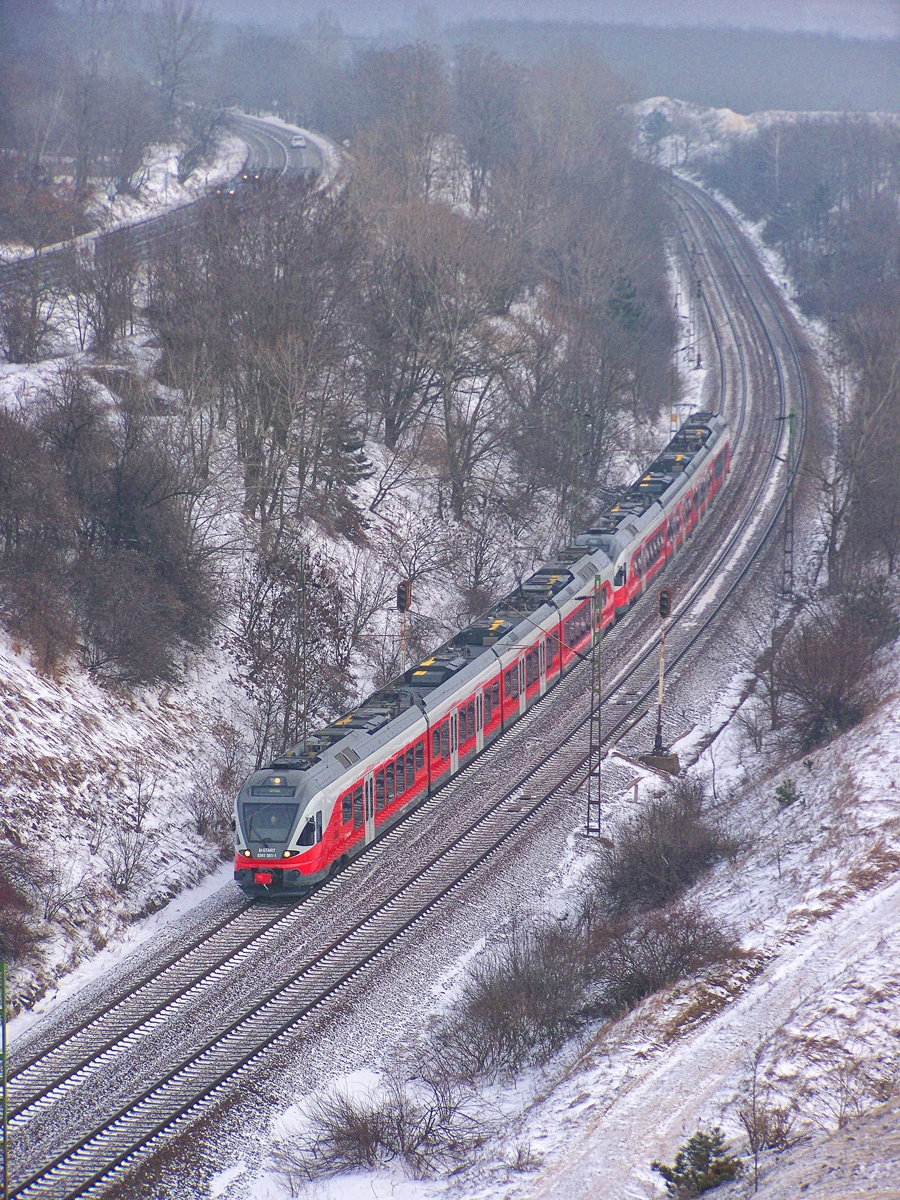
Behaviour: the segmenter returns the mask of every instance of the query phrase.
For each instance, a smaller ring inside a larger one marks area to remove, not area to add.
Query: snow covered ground
[[[274,1117],[250,1152],[235,1156],[227,1140],[220,1147],[229,1166],[212,1176],[209,1195],[241,1200],[350,1200],[450,1196],[490,1200],[594,1198],[641,1200],[665,1195],[662,1179],[650,1167],[652,1160],[672,1161],[677,1150],[696,1130],[721,1125],[736,1153],[748,1153],[740,1115],[754,1077],[762,1104],[789,1113],[791,1147],[761,1153],[759,1195],[767,1200],[794,1200],[800,1193],[835,1200],[859,1196],[896,1197],[900,1145],[896,1132],[900,1052],[900,651],[886,651],[879,681],[879,706],[861,726],[799,762],[778,767],[779,755],[754,751],[745,727],[753,722],[753,699],[735,709],[748,677],[740,671],[676,751],[709,783],[728,828],[743,847],[735,863],[719,865],[687,898],[734,931],[742,957],[650,998],[623,1020],[590,1028],[542,1070],[527,1072],[511,1086],[486,1088],[482,1099],[499,1132],[471,1169],[450,1179],[412,1180],[399,1167],[344,1175],[303,1185],[266,1165],[266,1151],[305,1133],[310,1102],[323,1089],[376,1094],[398,1041],[411,1040],[451,999],[466,968],[485,948],[483,916],[469,912],[468,935],[457,935],[455,920],[444,931],[448,961],[416,976],[417,995],[431,993],[430,1005],[394,999],[406,1018],[385,1016],[384,1043],[350,1055],[351,1073],[341,1075],[341,1037],[332,1042],[335,1064],[330,1071],[318,1056],[279,1087],[297,1098]],[[535,895],[520,895],[518,911],[564,911],[590,854],[570,824],[554,870],[538,856],[530,878],[544,882]],[[748,135],[780,115],[695,111],[677,102],[647,101],[647,112],[662,107],[673,122],[691,118],[688,141],[714,147],[725,137]],[[825,330],[803,319],[793,304],[784,265],[751,224],[741,223],[823,359]],[[716,1193],[731,1200],[753,1193],[751,1171]],[[501,884],[495,899],[494,918],[517,910]],[[775,790],[791,778],[800,799],[784,807]],[[676,166],[684,152],[670,140],[664,151]],[[620,798],[619,812],[634,811],[631,791]],[[689,394],[699,395],[699,378],[689,381]]]
[[[591,854],[566,813],[537,842],[526,881],[511,872],[410,954],[400,988],[394,975],[374,990],[369,1014],[351,1014],[323,1046],[309,1047],[306,1061],[272,1085],[275,1103],[269,1128],[222,1142],[209,1183],[185,1182],[183,1194],[243,1200],[410,1200],[439,1195],[496,1200],[539,1197],[644,1200],[664,1193],[650,1160],[668,1160],[694,1130],[720,1123],[737,1149],[744,1149],[738,1113],[754,1068],[770,1103],[795,1109],[795,1133],[811,1139],[762,1162],[761,1198],[898,1196],[885,1164],[899,1160],[891,1085],[900,1075],[900,657],[888,655],[882,669],[879,707],[863,725],[798,764],[777,771],[752,749],[732,708],[746,676],[720,681],[723,699],[676,750],[714,785],[718,806],[744,847],[734,864],[721,864],[689,897],[730,927],[740,941],[743,958],[653,997],[620,1022],[592,1026],[544,1068],[484,1093],[485,1116],[500,1129],[472,1169],[448,1180],[410,1180],[399,1168],[290,1185],[266,1160],[272,1146],[303,1131],[311,1094],[334,1085],[356,1092],[377,1088],[395,1053],[452,1000],[467,967],[485,948],[483,930],[520,911],[564,911]],[[230,714],[216,710],[220,668],[198,664],[188,685],[169,694],[127,698],[102,690],[76,671],[54,680],[35,675],[26,652],[6,639],[0,645],[0,776],[4,783],[1,817],[38,835],[51,826],[59,831],[58,846],[97,887],[95,909],[71,944],[58,943],[45,970],[31,981],[34,996],[58,973],[89,957],[41,1007],[68,997],[227,879],[231,871],[191,829],[180,800],[207,730]],[[112,797],[133,799],[139,762],[165,763],[153,776],[159,807],[147,826],[161,852],[159,876],[126,907],[104,889],[102,856],[86,839]],[[376,521],[385,538],[425,502],[433,505],[432,480],[397,487]],[[3,401],[15,404],[45,369],[2,368]],[[777,785],[791,776],[801,798],[785,809],[774,796]],[[154,908],[205,871],[205,879],[160,910],[134,921],[135,912]],[[456,602],[449,589],[436,588],[435,621]],[[709,138],[720,137],[730,118],[712,114]],[[376,477],[360,486],[360,505],[372,501]],[[703,371],[691,371],[689,395],[700,395]],[[708,732],[726,722],[723,734],[701,754]],[[834,1135],[838,1120],[873,1111]],[[634,811],[631,791],[619,798],[619,812]],[[867,1157],[866,1186],[851,1171]],[[746,1181],[717,1195],[744,1196]],[[784,278],[781,264],[768,260],[775,277]],[[20,1017],[15,1033],[36,1018]]]

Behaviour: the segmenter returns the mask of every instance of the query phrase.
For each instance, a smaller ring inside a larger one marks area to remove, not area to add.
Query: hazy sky
[[[712,24],[838,34],[866,38],[896,37],[900,32],[900,0],[211,0],[211,7],[224,18],[292,28],[311,21],[319,11],[334,12],[347,32],[373,34],[401,25],[422,30],[448,22],[477,18],[523,18],[538,20],[572,19],[577,21],[626,22],[672,25]]]

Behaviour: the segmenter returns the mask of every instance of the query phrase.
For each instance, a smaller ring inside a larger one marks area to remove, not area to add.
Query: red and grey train
[[[724,417],[703,411],[694,413],[650,467],[604,511],[595,524],[474,623],[364,702],[251,775],[237,795],[235,880],[249,897],[300,896],[359,852],[476,757],[581,659],[595,640],[632,605],[705,516],[730,467],[729,429]]]

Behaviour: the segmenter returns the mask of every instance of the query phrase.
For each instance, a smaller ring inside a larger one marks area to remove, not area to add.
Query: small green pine
[[[651,1165],[652,1169],[662,1175],[666,1183],[667,1194],[677,1200],[691,1200],[705,1192],[737,1177],[743,1168],[739,1159],[727,1153],[728,1147],[721,1129],[717,1127],[707,1134],[698,1130],[677,1153],[674,1166],[670,1167],[655,1161]]]
[[[793,780],[789,778],[783,781],[775,790],[775,795],[779,803],[783,808],[791,805],[800,799],[800,794],[796,787]]]

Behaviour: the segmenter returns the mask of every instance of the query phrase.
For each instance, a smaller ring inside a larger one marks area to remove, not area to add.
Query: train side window
[[[617,589],[625,584],[627,575],[627,569],[626,564],[623,563],[616,571],[614,579],[614,585]]]
[[[484,723],[485,725],[489,724],[492,718],[492,690],[489,684],[484,690]]]
[[[398,797],[404,793],[406,789],[405,754],[400,754],[396,760],[396,794]]]
[[[530,686],[532,682],[532,662],[531,653],[529,650],[526,655],[526,673],[525,684],[526,688]]]
[[[492,701],[494,707],[498,707],[500,703],[499,686],[499,679],[493,682],[492,687]]]
[[[320,842],[322,839],[323,830],[322,817],[322,812],[320,810],[316,812],[315,817],[316,843]]]
[[[364,822],[363,811],[363,791],[362,784],[353,789],[353,816],[354,828],[360,828]]]
[[[395,765],[393,761],[386,765],[385,771],[386,777],[386,800],[389,804],[395,797]]]
[[[314,818],[310,817],[297,839],[297,844],[303,846],[310,846],[315,844],[316,840],[316,823]]]
[[[475,736],[476,732],[475,709],[475,701],[474,698],[469,700],[467,707],[468,709],[468,717],[469,737],[471,738]]]
[[[433,731],[432,736],[432,759],[437,760],[441,757],[440,748],[440,728],[436,727]]]
[[[459,743],[464,744],[468,739],[468,732],[467,709],[465,705],[459,707]]]
[[[343,824],[348,824],[352,819],[353,814],[352,797],[352,791],[349,791],[342,796],[341,801],[342,810],[341,813],[341,819]]]
[[[442,724],[440,729],[441,737],[441,757],[445,759],[450,755],[450,724],[449,720],[445,720]]]
[[[375,790],[376,812],[382,812],[385,802],[385,781],[384,770],[382,769],[375,774]]]
[[[505,672],[504,679],[504,690],[506,699],[510,699],[512,695],[511,674],[511,669],[509,669]]]
[[[424,769],[424,739],[419,739],[415,746],[415,769],[417,773]]]
[[[512,683],[512,699],[516,699],[519,694],[519,665],[518,663],[511,669]]]

